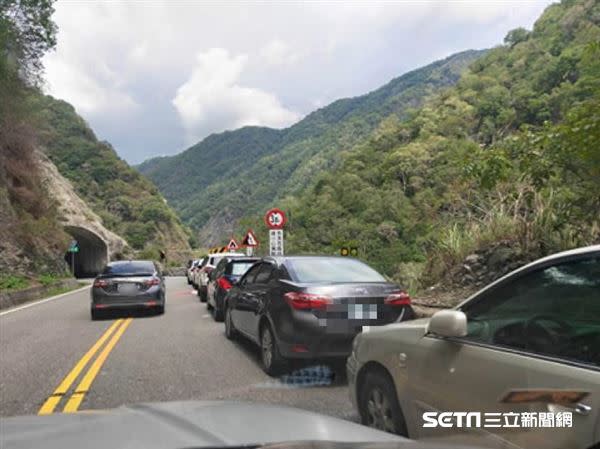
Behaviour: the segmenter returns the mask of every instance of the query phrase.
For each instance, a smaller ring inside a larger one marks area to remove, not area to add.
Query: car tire
[[[408,437],[406,423],[400,406],[398,402],[395,388],[391,379],[388,375],[380,371],[371,371],[367,373],[358,393],[358,408],[362,424],[374,428],[403,436]]]
[[[198,291],[198,295],[200,299],[200,302],[204,303],[208,302],[207,301],[206,289],[204,288],[199,287],[197,290]]]
[[[223,322],[224,318],[224,315],[223,310],[218,307],[218,305],[217,305],[213,307],[212,308],[212,313],[213,319],[217,322]]]
[[[260,338],[260,346],[262,367],[265,373],[272,377],[277,376],[283,372],[286,364],[286,360],[281,355],[279,351],[278,345],[270,325],[266,323],[261,327]]]
[[[225,311],[225,335],[228,340],[236,340],[239,334],[238,333],[234,326],[231,314],[231,310],[228,306]]]
[[[188,277],[187,279],[187,284],[190,285],[193,283],[191,281]]]
[[[94,321],[98,320],[102,318],[101,312],[97,310],[92,309],[91,312],[91,320]]]
[[[160,316],[161,315],[165,313],[165,305],[164,305],[157,307],[157,312]]]

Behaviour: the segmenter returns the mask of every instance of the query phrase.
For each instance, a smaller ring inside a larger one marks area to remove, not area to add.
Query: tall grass
[[[504,190],[499,189],[492,194],[465,206],[469,213],[453,217],[445,221],[450,225],[441,228],[432,249],[427,274],[430,282],[438,282],[450,268],[462,262],[467,255],[502,241],[525,253],[531,259],[554,252],[592,244],[600,240],[600,217],[595,219],[581,219],[571,213],[570,198],[563,196],[554,189],[538,191],[525,183],[518,185],[504,186]]]

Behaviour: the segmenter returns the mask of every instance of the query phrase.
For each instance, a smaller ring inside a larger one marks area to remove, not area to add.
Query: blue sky
[[[377,88],[400,74],[462,50],[487,48],[500,44],[508,31],[519,26],[530,28],[550,1],[486,1],[310,2],[195,2],[185,1],[101,2],[66,0],[57,3],[54,18],[59,27],[57,49],[45,56],[46,92],[72,103],[101,139],[111,142],[121,157],[134,164],[154,156],[176,154],[209,134],[248,125],[261,125],[282,128],[294,123],[310,112],[339,98],[360,95]]]

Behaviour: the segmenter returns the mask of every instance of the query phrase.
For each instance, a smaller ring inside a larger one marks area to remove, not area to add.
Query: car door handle
[[[589,415],[592,410],[592,407],[586,404],[582,403],[578,403],[574,404],[548,404],[548,409],[553,412],[567,410],[580,415],[585,416]]]
[[[592,407],[586,404],[580,403],[576,403],[573,408],[573,412],[582,415],[586,416],[590,414]]]

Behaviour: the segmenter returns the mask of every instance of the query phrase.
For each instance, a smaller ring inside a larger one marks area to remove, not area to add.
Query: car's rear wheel
[[[200,287],[198,287],[197,291],[201,302],[205,303],[207,301],[206,288]]]
[[[286,361],[281,355],[279,351],[278,346],[270,325],[265,323],[261,328],[260,339],[261,358],[263,370],[270,376],[277,376],[283,371]]]
[[[223,308],[220,308],[218,303],[218,299],[215,298],[215,306],[212,307],[212,313],[213,319],[217,322],[222,322],[224,319],[224,315]]]
[[[225,334],[226,338],[230,340],[234,340],[237,338],[238,334],[234,326],[232,318],[231,310],[228,306],[225,311]]]
[[[102,318],[101,312],[97,310],[91,309],[91,318],[93,321],[98,320]]]
[[[397,399],[395,388],[389,376],[379,371],[372,371],[367,373],[358,393],[358,406],[362,424],[381,430],[404,436],[409,436],[406,427],[406,423]]]

